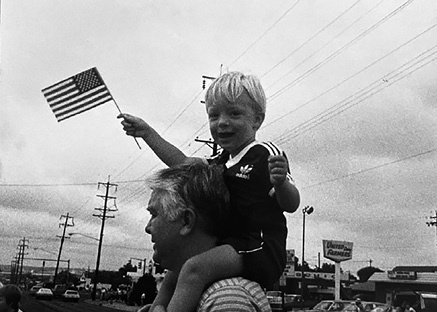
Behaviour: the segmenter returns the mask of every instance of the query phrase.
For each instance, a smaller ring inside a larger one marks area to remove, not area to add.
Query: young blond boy
[[[231,196],[231,209],[234,215],[225,231],[228,235],[219,241],[217,247],[194,257],[185,263],[180,272],[169,272],[151,309],[163,306],[169,311],[194,311],[202,293],[207,286],[220,279],[241,275],[246,278],[257,282],[266,288],[270,287],[281,275],[285,266],[285,246],[287,234],[286,222],[283,211],[293,212],[299,207],[300,197],[289,172],[288,162],[283,151],[271,142],[256,142],[256,134],[264,120],[266,107],[266,98],[262,87],[257,77],[237,72],[231,72],[218,77],[208,88],[205,99],[210,131],[214,140],[224,151],[216,157],[208,160],[199,158],[189,157],[158,134],[153,128],[140,118],[125,114],[121,114],[123,128],[127,135],[142,138],[165,164],[171,167],[178,164],[196,161],[207,161],[211,163],[223,165],[225,181]]]

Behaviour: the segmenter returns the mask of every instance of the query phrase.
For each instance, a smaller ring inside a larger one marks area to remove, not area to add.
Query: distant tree
[[[361,269],[357,271],[357,273],[360,282],[365,282],[376,272],[384,272],[380,269],[375,267],[369,266],[367,267],[361,268]]]
[[[323,263],[321,267],[317,269],[318,272],[329,273],[334,273],[335,271],[335,266],[334,264],[324,263]]]
[[[77,275],[73,274],[70,272],[66,270],[64,270],[59,273],[56,280],[57,284],[62,284],[77,285],[80,279]]]
[[[137,271],[137,267],[136,266],[132,266],[130,259],[126,264],[122,265],[124,266],[119,269],[119,272],[121,272],[125,274],[128,272],[135,272]]]

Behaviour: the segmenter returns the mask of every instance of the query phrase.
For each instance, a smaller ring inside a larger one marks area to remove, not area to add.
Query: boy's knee
[[[181,274],[185,275],[196,276],[200,276],[200,275],[205,273],[205,271],[203,267],[203,264],[195,257],[188,259],[184,264],[181,271]]]

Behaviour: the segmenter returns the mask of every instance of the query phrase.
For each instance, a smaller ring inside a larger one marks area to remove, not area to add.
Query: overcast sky
[[[91,67],[97,67],[122,111],[141,116],[188,155],[208,156],[212,150],[194,139],[210,139],[202,96],[202,75],[216,76],[225,71],[238,70],[260,76],[268,97],[267,117],[257,139],[274,141],[285,150],[290,160],[291,170],[302,195],[302,205],[296,213],[287,215],[289,234],[287,245],[300,259],[302,252],[302,207],[314,206],[314,213],[306,217],[305,258],[311,266],[317,265],[319,252],[323,261],[322,239],[353,242],[353,259],[342,263],[342,268],[354,272],[370,264],[387,271],[399,265],[437,265],[436,228],[426,226],[436,214],[437,190],[437,72],[436,68],[437,2],[433,0],[413,1],[386,0],[224,1],[109,1],[2,0],[1,5],[0,205],[0,263],[9,264],[16,254],[21,239],[26,238],[28,246],[26,258],[56,258],[60,244],[62,216],[74,217],[67,231],[98,237],[102,220],[93,216],[103,204],[104,187],[97,188],[98,182],[118,184],[117,190],[111,188],[118,210],[106,222],[101,261],[102,269],[118,269],[131,258],[151,258],[151,244],[143,229],[149,217],[145,209],[149,194],[144,179],[163,165],[142,141],[142,150],[122,130],[113,101],[58,123],[41,93],[42,89]],[[96,267],[97,241],[75,234],[63,244],[62,259],[70,259],[72,267]],[[26,260],[24,264],[41,265],[37,260]]]

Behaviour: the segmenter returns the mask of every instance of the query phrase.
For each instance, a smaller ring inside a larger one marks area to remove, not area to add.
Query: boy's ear
[[[180,234],[182,235],[186,235],[192,232],[194,228],[196,221],[197,216],[194,210],[190,209],[188,209],[184,211],[182,218],[182,225],[180,229]]]
[[[258,113],[257,115],[256,113],[254,119],[255,117],[254,129],[257,130],[260,128],[264,120],[265,116],[266,115],[262,113]]]

